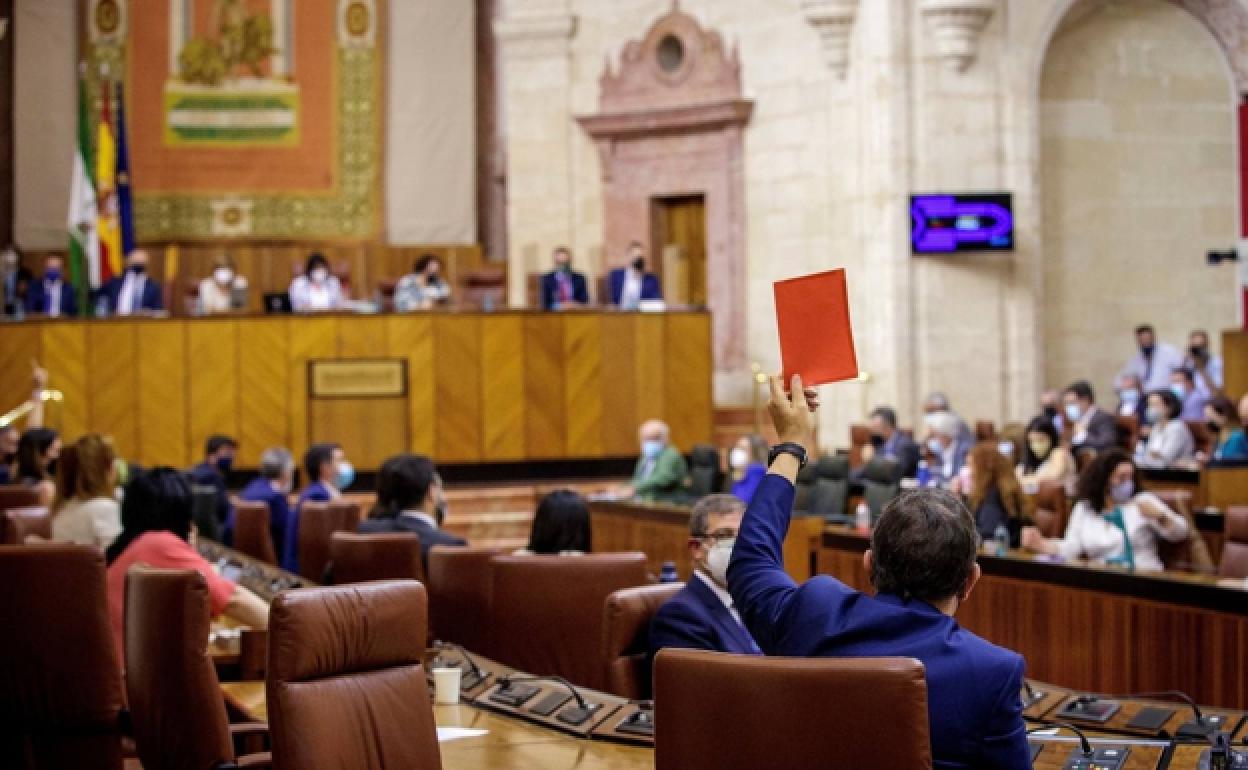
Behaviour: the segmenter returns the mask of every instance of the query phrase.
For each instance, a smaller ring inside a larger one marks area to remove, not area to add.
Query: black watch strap
[[[773,464],[779,455],[784,454],[788,454],[794,456],[799,462],[799,469],[803,468],[807,465],[808,459],[808,454],[806,449],[802,445],[790,442],[775,445],[770,451],[768,459],[768,468]]]

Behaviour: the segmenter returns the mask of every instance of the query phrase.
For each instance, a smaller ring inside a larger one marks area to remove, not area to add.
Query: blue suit
[[[542,277],[541,292],[542,309],[549,310],[558,310],[559,296],[558,286],[559,278],[555,272],[549,272]],[[584,305],[589,303],[588,286],[584,274],[577,272],[573,272],[567,277],[571,281],[573,301]]]
[[[139,302],[132,308],[133,312],[146,311],[158,311],[163,310],[163,297],[159,283],[145,276],[142,289],[142,295]],[[120,296],[126,276],[122,275],[112,278],[101,287],[97,295],[106,299],[110,313],[116,314]]]
[[[669,647],[695,649],[741,654],[761,654],[760,650],[747,630],[738,622],[720,599],[704,581],[695,574],[676,595],[662,605],[652,618],[649,635],[651,657],[661,649]]]
[[[293,517],[286,494],[274,488],[270,480],[263,478],[256,478],[243,488],[239,495],[240,500],[266,503],[270,512],[270,532],[280,567],[289,571],[294,571],[288,560],[287,532],[293,528],[292,521]],[[226,529],[232,533],[234,525],[233,512],[231,510],[231,519]]]
[[[954,620],[926,602],[890,594],[870,596],[851,589],[831,576],[819,575],[798,586],[783,570],[782,545],[794,499],[794,486],[781,476],[770,475],[762,482],[744,518],[728,570],[729,589],[748,628],[767,654],[802,657],[913,657],[925,664],[933,764],[946,770],[980,768],[1027,770],[1031,765],[1020,696],[1025,666],[1020,655],[993,645],[963,629]]]
[[[621,300],[627,268],[617,268],[610,271],[608,276],[611,304],[618,306]],[[662,294],[659,279],[653,273],[647,273],[643,275],[640,300],[662,300]]]
[[[26,301],[26,311],[30,313],[45,314],[49,311],[49,301],[48,288],[43,280],[31,281]],[[59,289],[59,312],[62,317],[74,317],[78,315],[77,298],[73,287],[66,280],[61,279]]]

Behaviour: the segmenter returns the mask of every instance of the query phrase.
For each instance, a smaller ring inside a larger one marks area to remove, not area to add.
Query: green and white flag
[[[99,244],[96,231],[97,214],[95,184],[92,173],[90,130],[86,101],[85,86],[80,77],[79,85],[77,145],[72,174],[72,183],[67,223],[69,239],[69,264],[71,281],[77,293],[80,307],[88,314],[90,310],[87,300],[90,289],[98,288],[100,279]]]

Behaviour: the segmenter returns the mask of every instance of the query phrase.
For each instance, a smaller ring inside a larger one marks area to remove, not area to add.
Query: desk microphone
[[[1094,751],[1088,739],[1080,729],[1072,724],[1065,722],[1047,722],[1042,722],[1040,726],[1027,731],[1028,736],[1042,730],[1050,729],[1055,727],[1067,729],[1076,735],[1080,742],[1080,749],[1084,757],[1090,758],[1094,755]]]
[[[462,646],[453,643],[449,643],[435,640],[434,645],[435,649],[448,649],[457,651],[468,665],[472,674],[477,678],[478,682],[484,681],[488,678],[488,674],[482,669]]]
[[[553,682],[561,685],[567,689],[576,701],[579,708],[588,714],[595,710],[596,706],[588,703],[576,687],[563,677],[554,676],[510,675],[498,679],[499,690],[505,692],[515,683],[532,682]]]
[[[1045,697],[1047,693],[1036,691],[1026,679],[1023,679],[1023,687],[1031,705],[1033,705]]]
[[[1125,699],[1146,698],[1151,699],[1174,700],[1185,704],[1192,710],[1194,720],[1179,727],[1177,737],[1200,738],[1207,738],[1216,730],[1217,725],[1210,722],[1203,714],[1198,704],[1184,692],[1171,690],[1173,691],[1146,692],[1123,696],[1111,696],[1117,698]]]

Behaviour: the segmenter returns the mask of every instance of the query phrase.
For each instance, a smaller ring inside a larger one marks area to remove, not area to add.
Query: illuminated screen
[[[1014,223],[1011,193],[991,194],[944,194],[911,196],[912,250],[914,254],[943,254],[973,251],[1008,251],[1014,249]]]

